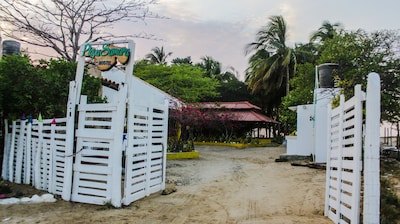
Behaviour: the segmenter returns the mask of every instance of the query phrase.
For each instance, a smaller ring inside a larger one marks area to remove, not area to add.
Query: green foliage
[[[253,93],[261,95],[265,104],[268,116],[277,117],[278,111],[283,97],[289,94],[289,82],[291,77],[295,74],[296,68],[296,58],[295,51],[286,45],[286,38],[287,34],[286,23],[282,16],[271,16],[268,24],[258,31],[256,38],[256,41],[247,45],[247,53],[253,52],[253,55],[249,59],[249,66],[246,70],[246,80]]]
[[[361,30],[353,32],[342,32],[330,39],[324,42],[324,49],[318,61],[320,64],[328,62],[338,63],[340,67],[340,72],[338,84],[347,99],[353,95],[355,84],[361,84],[365,90],[367,80],[367,76],[371,71],[380,74],[381,78],[382,99],[381,103],[382,119],[394,122],[400,121],[399,99],[400,95],[400,90],[398,87],[400,83],[399,56],[396,52],[396,47],[399,43],[399,39],[397,33],[390,31],[380,31],[372,33],[367,33]]]
[[[192,65],[193,63],[190,56],[189,56],[185,58],[175,58],[170,62],[173,64],[188,64]]]
[[[250,91],[245,83],[238,80],[233,74],[229,72],[224,72],[226,73],[220,74],[219,85],[216,89],[219,94],[218,96],[210,97],[201,99],[204,101],[217,102],[224,102],[243,101],[247,101],[251,98]]]
[[[221,63],[215,60],[211,57],[210,56],[206,56],[201,58],[202,62],[195,64],[204,70],[205,71],[204,74],[205,77],[214,78],[218,79],[221,73]]]
[[[218,81],[207,77],[203,76],[204,72],[201,68],[189,64],[173,65],[169,66],[165,65],[159,65],[139,63],[135,68],[134,75],[140,78],[175,97],[179,98],[186,102],[197,102],[202,99],[208,97],[214,97],[219,95],[216,89],[218,86]]]
[[[60,60],[48,60],[50,61],[41,60],[39,65],[35,66],[31,64],[29,57],[22,55],[10,56],[3,57],[0,61],[0,109],[4,112],[4,117],[12,119],[18,118],[23,114],[31,114],[35,118],[40,112],[43,117],[61,117],[65,116],[68,97],[69,86],[69,82],[75,78],[76,69],[77,63]],[[87,94],[92,102],[100,101],[98,94],[101,85],[101,81],[86,75],[84,77],[82,94]]]
[[[38,98],[38,93],[36,88],[40,82],[37,78],[38,75],[35,68],[31,65],[28,56],[11,56],[4,56],[0,62],[0,93],[1,98],[0,107],[6,117],[11,112],[19,112],[18,115],[13,116],[21,116],[23,110],[26,114],[26,110],[31,107],[35,107],[36,106],[31,104],[31,101]],[[29,87],[34,86],[34,89]]]
[[[281,123],[285,124],[285,129],[287,132],[291,132],[297,129],[296,126],[296,112],[288,109],[289,107],[293,106],[309,104],[313,103],[314,90],[315,84],[315,66],[309,62],[304,64],[299,64],[297,68],[297,75],[291,79],[291,83],[292,89],[289,94],[289,95],[283,98],[279,115]]]
[[[380,166],[381,170],[380,191],[381,194],[380,199],[380,223],[384,224],[399,223],[400,221],[400,200],[396,194],[396,189],[393,182],[389,178],[395,178],[400,179],[400,165],[398,161],[394,160],[387,159],[385,160],[381,160]],[[383,177],[383,175],[389,176],[391,177]]]
[[[161,48],[157,47],[154,47],[152,50],[153,53],[150,53],[146,55],[146,59],[147,59],[149,63],[154,64],[166,65],[167,63],[166,59],[173,54],[171,53],[173,52],[168,52],[168,53],[164,51],[164,47],[162,46]]]

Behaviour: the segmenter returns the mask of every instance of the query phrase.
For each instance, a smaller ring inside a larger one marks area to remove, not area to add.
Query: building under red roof
[[[225,115],[231,118],[231,120],[237,121],[250,122],[275,123],[274,124],[280,123],[262,113],[261,108],[246,101],[242,101],[238,102],[202,102],[201,107],[207,110],[212,110],[221,116]]]
[[[215,119],[215,115],[221,118],[240,123],[253,128],[253,137],[260,137],[262,136],[267,137],[271,137],[272,135],[273,126],[280,123],[267,116],[262,112],[261,108],[246,101],[242,101],[238,102],[204,102],[200,103],[206,115],[209,110],[211,115],[209,119]],[[264,134],[260,133],[264,132]]]

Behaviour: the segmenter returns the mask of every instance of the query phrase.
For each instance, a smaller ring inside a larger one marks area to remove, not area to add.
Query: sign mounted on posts
[[[118,47],[112,44],[106,44],[102,45],[102,49],[93,48],[91,44],[88,43],[84,45],[83,55],[81,56],[89,57],[94,59],[100,71],[107,71],[111,69],[112,67],[116,65],[117,61],[122,64],[124,64],[128,63],[130,56],[130,49],[125,47]]]

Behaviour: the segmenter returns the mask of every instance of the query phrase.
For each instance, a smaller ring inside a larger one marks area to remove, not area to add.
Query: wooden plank
[[[342,180],[350,182],[353,182],[355,179],[356,173],[354,173],[354,170],[352,173],[343,171],[341,175],[342,179]]]
[[[78,109],[78,111],[82,112],[83,111],[115,111],[117,110],[117,106],[116,105],[111,103],[109,104],[100,103],[98,104],[79,104]]]
[[[103,130],[99,130],[93,129],[89,131],[80,129],[81,130],[77,130],[76,135],[76,137],[81,138],[87,138],[96,139],[100,141],[114,140],[115,134],[113,131],[106,130],[108,131]]]
[[[82,189],[82,187],[88,188],[103,189],[101,190],[106,191],[108,186],[107,182],[92,181],[88,181],[84,179],[80,179],[82,180],[79,180],[79,185]]]
[[[74,171],[77,172],[83,172],[89,174],[104,174],[111,175],[112,171],[112,168],[103,166],[88,165],[78,164],[74,164]]]
[[[356,166],[355,161],[351,160],[342,160],[342,169],[354,170],[353,171],[354,173],[355,166],[355,164]]]
[[[77,190],[76,194],[79,195],[83,195],[81,194],[88,196],[86,195],[91,195],[91,197],[98,197],[109,198],[111,197],[110,193],[106,190],[98,189],[83,187],[79,187]]]
[[[80,173],[79,176],[80,179],[86,179],[91,180],[104,181],[104,182],[108,180],[108,175],[102,174],[85,173]]]

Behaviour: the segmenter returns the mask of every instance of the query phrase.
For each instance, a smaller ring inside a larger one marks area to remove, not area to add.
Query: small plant
[[[387,179],[383,178],[381,178],[381,187],[380,214],[381,212],[380,218],[380,222],[381,224],[385,224],[400,223],[400,201],[396,194],[394,193],[393,184],[392,182]]]
[[[386,177],[381,177],[380,186],[381,193],[380,204],[380,224],[396,223],[400,223],[400,200],[396,194],[396,190],[393,183],[390,178]],[[381,168],[381,176],[385,176],[390,173],[391,178],[400,178],[400,165],[398,161],[390,159],[392,160],[381,160],[380,166]]]

